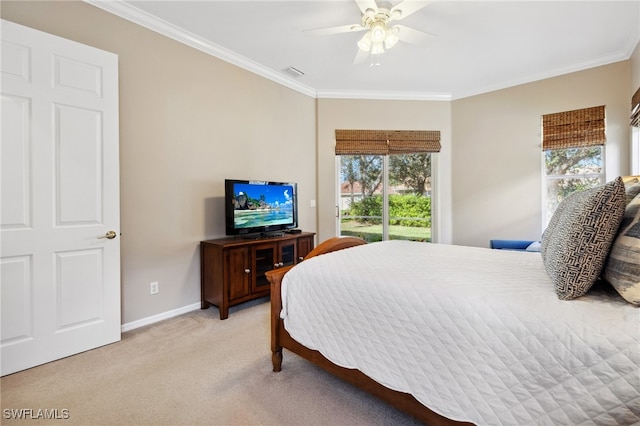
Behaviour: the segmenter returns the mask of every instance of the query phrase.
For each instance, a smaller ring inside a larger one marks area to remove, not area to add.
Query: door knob
[[[114,239],[116,236],[117,235],[115,231],[108,231],[104,236],[100,236],[97,238],[101,239],[100,238]]]

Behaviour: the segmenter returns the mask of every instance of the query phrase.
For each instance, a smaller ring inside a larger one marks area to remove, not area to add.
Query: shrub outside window
[[[359,236],[369,242],[391,239],[402,239],[427,242],[431,241],[431,153],[426,153],[381,156],[377,155],[339,155],[339,235]]]

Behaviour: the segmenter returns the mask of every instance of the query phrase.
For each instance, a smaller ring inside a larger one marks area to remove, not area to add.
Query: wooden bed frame
[[[319,352],[308,348],[294,340],[284,328],[284,323],[279,316],[282,309],[281,290],[282,279],[285,274],[292,266],[269,271],[266,274],[271,284],[271,343],[273,371],[277,372],[281,371],[284,348],[312,362],[338,377],[385,401],[391,405],[427,424],[435,426],[444,425],[471,425],[471,423],[460,422],[448,419],[434,412],[416,400],[412,395],[389,389],[370,378],[358,370],[340,367],[330,361]],[[304,258],[306,259],[323,254],[367,243],[363,240],[355,237],[335,237],[322,242]]]

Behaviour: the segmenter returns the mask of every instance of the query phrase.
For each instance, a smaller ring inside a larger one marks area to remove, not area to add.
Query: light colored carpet
[[[269,333],[269,304],[266,298],[231,308],[228,320],[220,321],[216,307],[196,311],[123,334],[120,342],[0,378],[2,424],[113,425],[384,425],[414,424],[418,422],[373,397],[338,379],[299,357],[285,350],[282,372],[272,373]],[[69,419],[47,420],[38,419],[22,420],[10,419],[7,410],[32,409],[34,417],[39,409],[56,410],[60,417],[67,411]]]

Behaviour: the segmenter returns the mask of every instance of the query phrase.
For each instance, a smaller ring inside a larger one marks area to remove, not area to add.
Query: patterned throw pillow
[[[625,300],[636,305],[640,305],[640,195],[637,195],[627,206],[618,234],[612,246],[609,256],[605,265],[603,278],[611,284]]]
[[[626,195],[626,201],[628,205],[639,193],[640,195],[640,182],[636,180],[636,182],[634,182],[626,183],[625,187]]]
[[[558,297],[563,300],[573,299],[584,295],[598,278],[602,270],[624,213],[626,204],[624,184],[619,176],[617,179],[599,187],[572,194],[560,203],[543,235],[541,245],[541,255],[547,272],[554,283]]]

